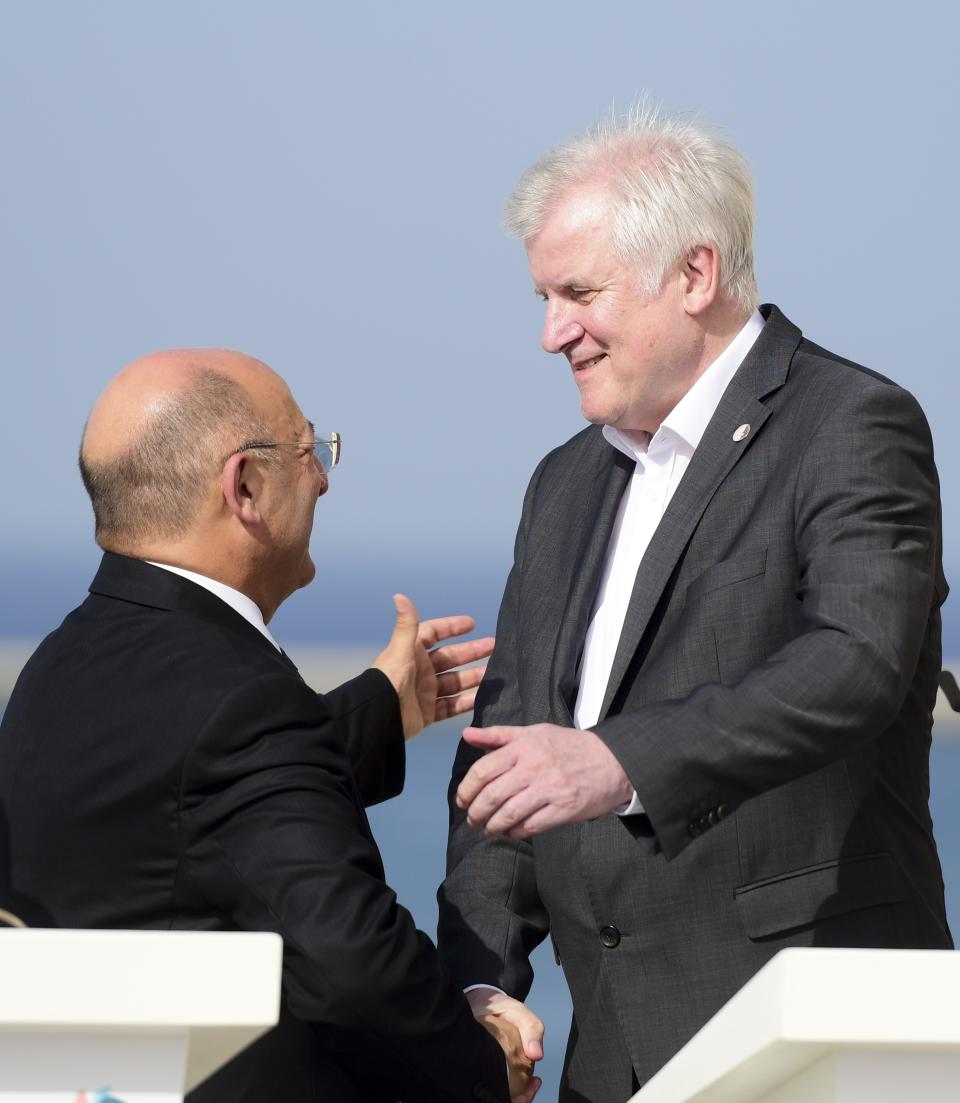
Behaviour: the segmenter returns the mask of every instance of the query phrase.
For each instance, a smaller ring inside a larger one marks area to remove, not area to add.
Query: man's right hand
[[[398,695],[405,738],[410,739],[435,721],[457,715],[472,709],[477,687],[486,667],[455,668],[489,657],[495,641],[488,637],[437,647],[437,643],[461,636],[475,628],[474,618],[465,615],[437,618],[420,622],[416,607],[404,594],[395,594],[396,624],[388,645],[372,664],[390,679]]]
[[[543,1057],[542,1041],[544,1030],[542,1021],[522,1003],[492,988],[481,987],[465,993],[475,1018],[490,1032],[502,1047],[507,1061],[510,1091],[512,1103],[531,1103],[541,1084],[540,1078],[532,1075],[535,1061]]]

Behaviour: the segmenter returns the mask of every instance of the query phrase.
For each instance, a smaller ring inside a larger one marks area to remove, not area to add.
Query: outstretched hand
[[[456,669],[461,666],[489,656],[493,649],[494,639],[488,637],[437,647],[439,642],[464,635],[475,627],[474,618],[463,615],[437,618],[420,622],[418,612],[412,601],[403,594],[395,594],[396,622],[389,644],[372,664],[389,678],[398,694],[405,739],[410,739],[431,723],[471,710],[486,666]]]

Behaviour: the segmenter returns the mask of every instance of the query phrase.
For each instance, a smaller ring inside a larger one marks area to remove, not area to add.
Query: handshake
[[[490,987],[477,987],[465,993],[475,1018],[492,1034],[504,1051],[508,1067],[509,1087],[512,1103],[531,1103],[540,1087],[541,1080],[533,1075],[534,1063],[543,1057],[542,1041],[544,1030],[542,1021],[522,1003]]]

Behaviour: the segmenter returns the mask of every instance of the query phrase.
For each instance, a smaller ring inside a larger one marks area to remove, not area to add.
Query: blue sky
[[[308,417],[345,435],[344,465],[318,511],[315,544],[319,581],[280,612],[278,631],[330,640],[376,638],[391,621],[389,594],[405,587],[428,613],[474,608],[489,625],[509,558],[523,488],[539,456],[580,428],[575,389],[564,362],[538,349],[540,317],[521,251],[499,228],[503,199],[516,177],[543,149],[646,90],[669,107],[719,123],[748,156],[756,179],[760,291],[817,342],[894,378],[916,393],[931,420],[943,484],[947,571],[960,578],[960,442],[954,426],[958,395],[952,293],[956,245],[957,9],[947,4],[626,3],[351,4],[101,0],[89,3],[35,1],[5,5],[0,21],[0,258],[0,320],[5,341],[4,537],[0,549],[0,635],[37,636],[80,597],[98,558],[74,456],[84,416],[106,380],[135,355],[170,345],[227,345],[255,353],[287,376]],[[960,612],[946,611],[948,650],[960,655]]]

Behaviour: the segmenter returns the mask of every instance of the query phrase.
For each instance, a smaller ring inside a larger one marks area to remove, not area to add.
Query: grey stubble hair
[[[96,541],[104,547],[135,549],[144,540],[173,539],[185,534],[194,521],[211,482],[219,473],[227,455],[242,445],[267,438],[269,432],[243,388],[219,372],[198,365],[194,379],[180,391],[158,398],[145,413],[142,429],[123,451],[102,460],[88,461],[81,441],[79,463],[81,476],[94,509]],[[260,454],[268,465],[275,458],[266,450]]]

